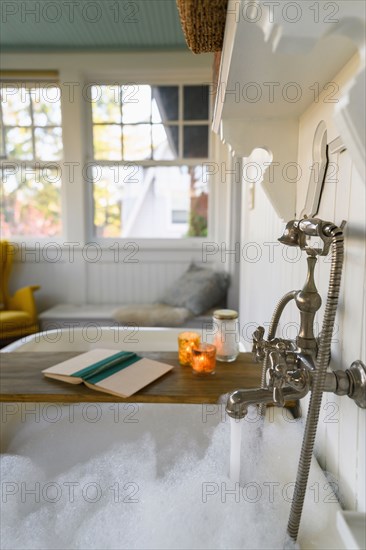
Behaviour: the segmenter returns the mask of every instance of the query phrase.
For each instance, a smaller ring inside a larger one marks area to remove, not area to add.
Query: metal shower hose
[[[296,541],[298,534],[313,451],[322,398],[323,389],[325,381],[326,373],[330,358],[331,343],[340,289],[344,251],[343,230],[333,225],[326,229],[332,240],[331,248],[332,256],[329,286],[318,353],[316,361],[316,370],[311,395],[298,468],[294,494],[287,529],[291,538]]]

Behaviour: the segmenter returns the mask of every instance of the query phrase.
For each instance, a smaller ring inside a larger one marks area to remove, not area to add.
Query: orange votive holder
[[[216,349],[215,345],[203,343],[193,348],[192,353],[192,368],[194,373],[200,375],[214,374],[216,365]]]
[[[199,346],[200,342],[200,337],[199,333],[186,331],[179,334],[178,337],[178,345],[179,361],[181,365],[186,366],[191,366],[192,356],[192,351],[193,347]]]

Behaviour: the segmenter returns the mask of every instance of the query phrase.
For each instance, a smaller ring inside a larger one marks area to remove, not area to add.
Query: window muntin
[[[95,160],[116,160],[123,161],[140,160],[164,160],[197,158],[208,159],[209,116],[209,107],[208,86],[156,86],[140,85],[110,86],[92,86],[93,151]],[[106,148],[105,143],[110,143],[110,151]]]
[[[5,238],[14,236],[37,237],[59,236],[61,232],[61,170],[58,162],[62,157],[62,140],[60,88],[56,83],[32,83],[16,82],[14,83],[2,83],[0,89],[1,98],[0,107],[1,141],[1,200],[0,211],[2,234]]]
[[[3,129],[4,141],[1,156],[9,160],[38,160],[47,162],[61,159],[62,153],[61,109],[60,98],[60,90],[58,86],[52,85],[35,85],[31,87],[17,84],[13,85],[2,85],[0,90],[1,94],[1,121]]]
[[[207,235],[208,186],[207,175],[203,167],[209,156],[209,101],[208,86],[187,85],[161,85],[157,86],[143,85],[97,85],[92,87],[93,155],[96,167],[93,176],[94,221],[94,233],[96,237],[153,238],[177,238]]]

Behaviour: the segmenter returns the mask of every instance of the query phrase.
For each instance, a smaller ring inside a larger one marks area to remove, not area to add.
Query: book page
[[[89,387],[93,387],[124,397],[128,397],[132,395],[166,373],[173,369],[173,366],[143,357],[141,360],[103,380],[94,385],[89,385]]]
[[[47,376],[48,374],[53,375],[69,376],[83,369],[118,353],[121,350],[111,349],[94,349],[87,352],[43,370],[42,373]]]

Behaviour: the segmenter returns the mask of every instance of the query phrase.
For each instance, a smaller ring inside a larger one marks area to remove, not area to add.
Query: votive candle
[[[203,343],[193,348],[192,353],[192,369],[195,374],[200,374],[204,375],[209,374],[214,374],[216,365],[216,349],[215,345]]]
[[[199,346],[200,342],[200,335],[195,332],[190,332],[186,331],[179,334],[178,337],[178,347],[179,361],[181,365],[186,366],[191,366],[192,358],[192,351],[193,347]]]

